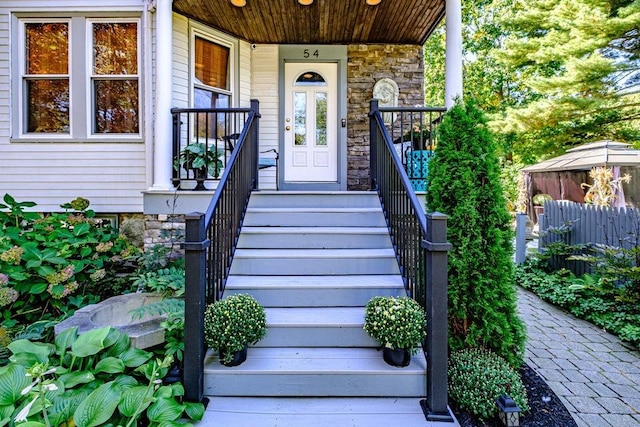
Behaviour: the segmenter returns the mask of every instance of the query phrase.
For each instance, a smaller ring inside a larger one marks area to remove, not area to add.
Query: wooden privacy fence
[[[571,246],[584,245],[582,252],[592,254],[589,248],[595,245],[604,245],[629,249],[640,245],[640,213],[637,209],[627,208],[603,207],[565,201],[549,201],[544,204],[544,214],[540,221],[540,247],[544,248],[555,242],[563,242]],[[568,268],[576,274],[582,274],[590,271],[590,267],[587,263],[580,261],[568,261],[560,257],[553,257],[551,261],[552,266],[556,268]]]

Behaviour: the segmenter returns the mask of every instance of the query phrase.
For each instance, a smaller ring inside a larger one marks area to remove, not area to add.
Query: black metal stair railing
[[[378,193],[385,215],[395,251],[408,295],[417,301],[425,309],[427,316],[427,337],[423,346],[427,359],[427,396],[421,403],[427,419],[431,421],[454,421],[447,405],[448,398],[447,391],[447,253],[451,247],[446,238],[446,216],[439,213],[425,214],[417,197],[392,139],[385,126],[383,114],[406,113],[410,112],[423,113],[425,109],[379,109],[377,99],[371,102],[370,121],[370,168],[372,188]]]
[[[185,328],[184,374],[185,399],[198,402],[203,400],[204,360],[206,349],[204,341],[204,312],[207,304],[218,301],[222,296],[251,192],[258,187],[258,142],[259,108],[258,101],[252,100],[245,124],[239,135],[211,201],[205,213],[195,212],[185,216],[186,227],[184,248],[185,252]]]

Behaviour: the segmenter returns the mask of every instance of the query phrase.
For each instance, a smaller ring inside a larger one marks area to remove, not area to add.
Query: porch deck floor
[[[196,427],[230,426],[241,427],[325,427],[329,426],[340,427],[387,427],[392,426],[415,427],[459,427],[459,423],[439,423],[426,421],[418,398],[275,398],[213,397],[209,403],[204,418]]]

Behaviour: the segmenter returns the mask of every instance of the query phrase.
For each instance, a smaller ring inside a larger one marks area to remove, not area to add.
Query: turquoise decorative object
[[[414,191],[426,191],[426,180],[428,172],[428,163],[430,158],[434,156],[434,151],[430,150],[408,150],[406,153],[406,171]]]

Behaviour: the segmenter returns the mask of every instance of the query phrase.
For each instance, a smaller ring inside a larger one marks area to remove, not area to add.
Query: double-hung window
[[[194,43],[195,47],[194,60],[194,108],[227,108],[231,107],[231,92],[230,69],[231,50],[229,46],[222,45],[202,37],[196,34]]]
[[[134,139],[141,137],[140,27],[138,19],[101,19],[74,16],[62,19],[43,19],[27,18],[19,19],[19,51],[15,57],[19,58],[17,68],[20,78],[16,92],[18,100],[14,124],[19,130],[19,138],[52,138],[78,140],[107,138]]]
[[[25,54],[23,82],[24,98],[24,129],[26,133],[41,133],[70,134],[70,93],[69,52],[70,39],[69,22],[28,22],[24,24]]]
[[[90,24],[93,42],[92,47],[93,52],[91,81],[92,97],[92,133],[97,134],[106,133],[139,134],[139,101],[138,48],[138,30],[136,22],[124,22],[120,23],[104,22],[94,22]]]

